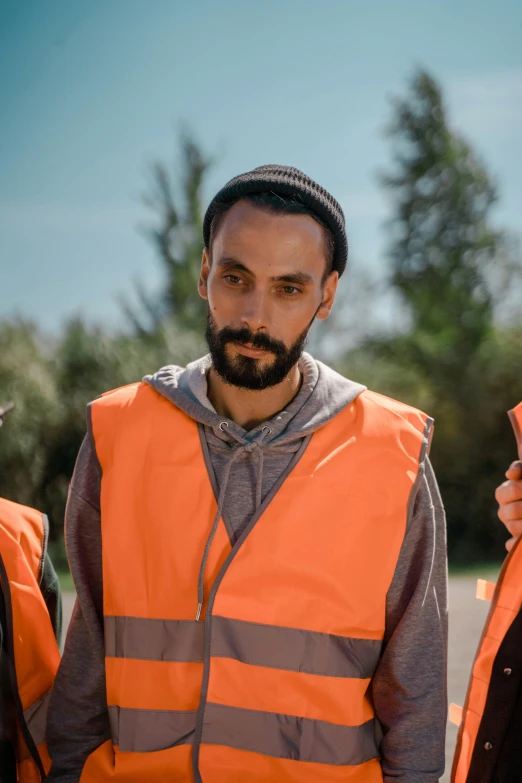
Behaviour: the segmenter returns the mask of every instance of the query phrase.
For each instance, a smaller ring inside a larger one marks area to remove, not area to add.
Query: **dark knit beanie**
[[[219,191],[208,206],[203,223],[203,234],[205,246],[209,248],[212,219],[222,211],[222,207],[229,203],[231,204],[246,196],[263,193],[272,193],[285,197],[295,197],[319,217],[331,230],[335,243],[332,268],[342,274],[347,264],[348,248],[344,215],[341,207],[331,194],[298,169],[287,166],[271,164],[262,166],[233,178]]]

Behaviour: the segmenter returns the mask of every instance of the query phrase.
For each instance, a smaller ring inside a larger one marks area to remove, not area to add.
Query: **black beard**
[[[223,381],[233,386],[244,389],[258,391],[276,386],[284,380],[300,358],[304,350],[307,337],[315,316],[291,347],[287,349],[283,342],[269,336],[265,333],[254,333],[247,327],[236,329],[227,326],[219,331],[209,309],[205,336],[214,368]],[[232,360],[227,357],[226,350],[227,344],[236,342],[250,345],[252,347],[270,351],[275,357],[272,363],[263,367],[259,366],[259,360],[249,357],[238,355]]]

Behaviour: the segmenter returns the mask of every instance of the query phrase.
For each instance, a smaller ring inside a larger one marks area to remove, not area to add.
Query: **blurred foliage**
[[[142,282],[137,283],[137,293],[140,307],[136,308],[124,301],[124,309],[137,334],[150,336],[161,330],[166,318],[174,319],[179,328],[200,334],[204,333],[207,309],[206,302],[196,294],[204,245],[202,236],[203,210],[203,197],[202,190],[204,179],[211,165],[211,160],[206,158],[194,139],[185,131],[180,136],[181,164],[181,174],[171,173],[163,163],[156,163],[152,169],[152,185],[150,191],[145,197],[145,205],[155,214],[156,224],[146,232],[162,264],[165,277],[163,290],[158,297],[150,296]]]
[[[494,322],[495,311],[501,308],[507,292],[520,284],[520,259],[513,254],[515,246],[508,235],[491,226],[491,209],[497,196],[489,175],[468,144],[448,126],[440,88],[430,75],[420,70],[414,77],[408,96],[393,103],[393,119],[389,130],[394,150],[394,171],[380,179],[391,195],[393,214],[388,226],[389,236],[390,286],[398,292],[411,322],[406,333],[369,339],[342,360],[340,368],[373,388],[399,398],[429,412],[437,421],[431,455],[447,511],[450,558],[455,562],[500,557],[506,536],[496,518],[494,491],[515,454],[515,441],[505,412],[522,398],[522,326],[513,325],[500,329]]]
[[[465,387],[460,394],[453,396],[454,379],[449,373],[445,385],[432,384],[429,370],[425,373],[399,355],[391,358],[389,352],[390,347],[385,338],[362,345],[339,361],[336,369],[373,389],[427,411],[435,420],[435,431],[431,451],[431,458],[438,480],[448,520],[448,549],[451,564],[458,565],[474,562],[498,562],[504,555],[503,543],[508,537],[496,516],[497,508],[493,491],[504,478],[504,472],[516,456],[515,439],[506,412],[522,399],[522,325],[503,330],[496,330],[466,362]]]
[[[14,400],[15,408],[6,417],[0,433],[0,494],[30,506],[38,495],[38,487],[47,455],[47,435],[57,424],[60,418],[58,397],[50,362],[52,347],[44,342],[35,325],[18,320],[10,322],[0,322],[0,405]]]
[[[491,225],[491,209],[497,196],[489,175],[469,145],[448,126],[440,88],[426,72],[418,71],[407,96],[394,102],[390,134],[393,145],[393,170],[380,178],[391,196],[392,216],[389,222],[389,277],[386,287],[401,299],[405,328],[365,340],[360,329],[372,305],[364,286],[352,280],[352,298],[332,332],[336,345],[356,345],[330,362],[341,372],[377,390],[428,411],[438,421],[431,454],[448,514],[450,555],[454,562],[499,560],[505,535],[497,517],[493,492],[516,451],[506,412],[522,398],[522,322],[499,322],[506,294],[519,284],[520,265],[511,238]],[[19,320],[0,322],[0,405],[14,399],[16,406],[0,432],[0,495],[44,510],[51,519],[51,548],[58,567],[65,565],[62,525],[68,484],[85,428],[85,404],[103,391],[134,381],[168,363],[184,364],[205,352],[203,337],[207,304],[196,294],[202,250],[203,187],[210,162],[187,133],[182,136],[180,176],[158,163],[152,170],[152,188],[146,201],[156,220],[147,233],[166,276],[162,292],[155,297],[138,283],[138,307],[123,302],[128,328],[116,334],[78,319],[68,322],[58,340],[49,341],[34,324]],[[342,341],[338,331],[345,324]]]
[[[15,400],[15,410],[6,416],[4,425],[0,431],[0,495],[45,511],[51,520],[50,550],[57,568],[67,567],[63,544],[63,520],[68,486],[78,450],[85,433],[85,409],[87,403],[106,390],[133,382],[169,363],[185,364],[204,352],[203,340],[193,333],[179,329],[172,319],[166,319],[153,336],[136,337],[125,334],[109,334],[99,327],[86,325],[80,318],[67,323],[59,342],[48,344],[34,325],[23,322],[0,322],[0,401]]]

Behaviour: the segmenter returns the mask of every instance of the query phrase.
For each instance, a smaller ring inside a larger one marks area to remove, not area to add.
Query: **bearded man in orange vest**
[[[61,632],[61,599],[58,579],[46,550],[48,530],[46,517],[34,509],[0,498],[0,783],[35,783],[43,781],[51,763],[45,746],[46,717],[50,694],[59,659],[58,643]],[[11,406],[0,407],[0,427],[6,411],[11,410]]]
[[[452,783],[481,783],[486,780],[492,783],[519,783],[522,778],[522,509],[522,401],[510,414],[518,445],[520,461],[512,463],[506,474],[506,480],[497,488],[496,497],[499,504],[498,515],[512,537],[505,543],[509,553],[502,567],[496,585],[491,585],[491,607],[474,662],[462,715],[452,771]]]
[[[352,783],[435,783],[443,771],[446,695],[447,580],[444,513],[428,455],[433,420],[418,410],[379,395],[339,375],[303,351],[312,321],[328,317],[348,255],[344,216],[337,200],[306,175],[291,167],[267,165],[232,179],[213,199],[203,220],[204,250],[198,292],[208,301],[207,356],[185,367],[167,366],[138,383],[107,393],[88,406],[88,434],[78,455],[66,516],[67,547],[78,597],[51,703],[48,734],[52,783],[149,783],[172,780],[203,783],[325,783],[348,780]]]

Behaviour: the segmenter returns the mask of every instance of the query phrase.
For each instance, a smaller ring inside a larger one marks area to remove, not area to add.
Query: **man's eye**
[[[236,285],[242,282],[240,277],[233,275],[227,275],[223,278],[232,284]]]
[[[295,286],[284,286],[283,289],[284,293],[288,295],[296,295],[302,292]]]

